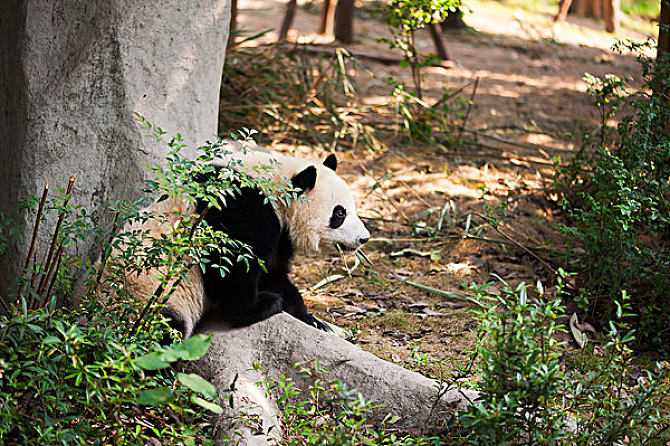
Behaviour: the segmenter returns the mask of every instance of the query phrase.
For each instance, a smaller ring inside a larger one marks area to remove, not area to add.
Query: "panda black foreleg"
[[[242,265],[235,265],[224,279],[217,271],[210,271],[203,274],[204,279],[205,291],[208,297],[222,308],[231,322],[236,325],[249,325],[263,320],[282,311],[282,298],[280,294],[259,289],[261,271],[258,265],[251,264],[248,272]]]
[[[269,281],[272,285],[270,289],[275,292],[280,294],[282,298],[283,310],[288,313],[307,324],[322,330],[326,330],[326,326],[309,313],[302,297],[298,289],[289,279],[285,274],[274,274]]]
[[[278,294],[266,291],[261,291],[253,298],[247,298],[239,299],[234,305],[228,304],[226,307],[228,316],[233,323],[237,325],[248,325],[262,321],[282,311],[282,297]]]

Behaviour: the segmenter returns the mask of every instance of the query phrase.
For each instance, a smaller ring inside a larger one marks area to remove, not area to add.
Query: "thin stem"
[[[26,259],[24,266],[24,275],[26,274],[32,257],[35,249],[41,218],[48,193],[49,189],[48,181],[45,185],[41,200],[38,208],[34,227],[31,244]]]
[[[65,199],[62,206],[61,211],[53,236],[51,244],[44,267],[45,269],[50,268],[52,257],[54,253],[58,238],[60,234],[61,227],[63,223],[67,213],[66,208],[71,196],[71,194],[76,176],[76,174],[72,174],[70,178],[66,193]],[[42,276],[38,288],[39,290],[43,289],[45,280],[46,282],[45,276]]]

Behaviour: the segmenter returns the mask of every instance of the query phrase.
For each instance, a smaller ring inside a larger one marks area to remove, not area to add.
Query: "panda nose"
[[[367,238],[361,238],[359,239],[359,243],[362,245],[366,243],[369,239],[369,237],[365,237]]]

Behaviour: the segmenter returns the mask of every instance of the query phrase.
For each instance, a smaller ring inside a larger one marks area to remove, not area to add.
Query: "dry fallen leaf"
[[[573,313],[569,321],[570,329],[572,333],[575,340],[580,348],[584,348],[585,345],[588,339],[586,335],[578,328],[578,319],[576,313]]]

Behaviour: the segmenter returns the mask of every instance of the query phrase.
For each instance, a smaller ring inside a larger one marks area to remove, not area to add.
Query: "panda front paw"
[[[306,322],[307,324],[312,326],[320,330],[325,331],[329,331],[328,328],[323,322],[311,315],[307,315],[308,319]]]

